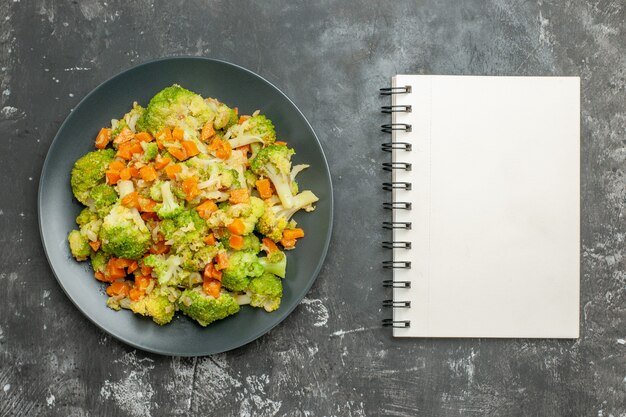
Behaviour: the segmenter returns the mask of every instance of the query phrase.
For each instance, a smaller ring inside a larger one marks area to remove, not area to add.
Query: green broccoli
[[[149,247],[152,241],[150,232],[139,213],[136,209],[130,209],[120,205],[116,205],[104,219],[99,232],[99,237],[102,243],[102,250],[114,256],[127,259],[140,259]]]
[[[91,252],[91,248],[89,244],[89,239],[82,234],[79,230],[72,230],[68,236],[68,240],[72,256],[78,261],[82,261],[86,260],[89,256]]]
[[[225,130],[238,123],[238,117],[237,112],[229,107],[223,103],[219,103],[217,106],[217,113],[214,120],[214,125],[215,129],[223,129]]]
[[[165,127],[179,127],[185,129],[191,129],[196,131],[202,128],[204,124],[214,117],[214,113],[202,97],[197,94],[178,85],[174,85],[164,89],[155,95],[151,100],[144,114],[137,122],[139,127],[146,130],[154,135]]]
[[[223,270],[222,282],[222,286],[233,291],[244,291],[247,287],[251,278],[259,276],[263,273],[263,268],[259,262],[257,257],[254,253],[238,251],[233,253],[228,259],[229,266]]]
[[[184,207],[178,203],[172,192],[171,187],[171,181],[165,181],[161,183],[160,192],[161,190],[162,203],[156,206],[156,211],[159,217],[167,219],[172,218],[178,215],[183,211]]]
[[[135,313],[144,316],[151,317],[154,322],[160,325],[164,325],[168,323],[173,319],[176,309],[176,301],[179,295],[179,291],[171,287],[155,287],[149,294],[136,301],[131,301],[129,308]]]
[[[203,238],[208,229],[206,221],[200,217],[196,210],[191,209],[180,212],[176,217],[164,219],[161,224],[161,231],[167,241],[172,241],[172,248],[177,252],[185,248],[189,248],[195,251],[204,245]]]
[[[136,102],[133,102],[133,108],[129,112],[124,115],[123,120],[131,131],[135,132],[140,131],[145,131],[145,128],[138,123],[142,118],[146,111],[147,110]]]
[[[229,142],[233,149],[242,146],[253,143],[261,143],[265,145],[270,145],[276,141],[276,134],[272,122],[263,115],[257,115],[251,117],[241,124],[236,124],[229,128],[226,136],[230,135]]]
[[[92,252],[90,259],[92,267],[95,272],[99,272],[104,273],[110,256],[103,251],[100,250],[96,252]]]
[[[269,178],[273,184],[277,194],[285,208],[291,208],[293,204],[291,169],[291,157],[294,153],[293,149],[288,148],[280,145],[270,145],[260,150],[255,157],[250,162],[250,167],[255,174]]]
[[[301,209],[308,211],[314,211],[313,203],[319,200],[312,192],[307,190],[293,197],[293,203],[292,207],[288,209],[281,205],[271,205],[267,204],[265,211],[256,224],[256,230],[276,242],[278,242],[282,237],[283,230],[289,225],[289,221],[295,213]]]
[[[231,223],[233,219],[238,218],[244,223],[245,227],[244,232],[241,234],[244,236],[248,235],[254,231],[255,225],[263,214],[265,210],[265,203],[258,197],[251,196],[249,203],[244,203],[232,205],[227,203],[222,203],[219,209],[226,213],[225,226]]]
[[[248,288],[251,298],[250,305],[254,307],[262,307],[268,312],[274,311],[279,308],[282,296],[282,283],[280,278],[270,273],[265,273],[259,277],[252,279]]]
[[[173,255],[159,255],[151,254],[143,259],[143,265],[153,268],[153,273],[156,275],[159,285],[177,285],[180,280],[179,276],[181,271],[180,265],[181,267],[182,260],[179,256]]]
[[[118,194],[112,186],[103,183],[95,186],[91,190],[89,194],[91,199],[93,208],[95,209],[99,217],[105,217],[111,210],[113,206],[118,200]]]
[[[179,309],[185,314],[198,322],[201,326],[206,326],[213,322],[234,314],[238,312],[240,308],[232,295],[222,292],[218,298],[215,298],[206,294],[200,286],[193,289],[188,289],[183,292],[179,299],[178,304]]]
[[[152,160],[157,156],[158,152],[158,147],[157,143],[153,141],[154,142],[141,142],[141,145],[144,150],[143,159],[143,160],[147,162]]]
[[[90,192],[96,185],[104,183],[105,173],[110,162],[114,159],[115,153],[114,149],[109,148],[105,150],[98,150],[88,153],[76,161],[71,173],[71,187],[74,195],[79,202],[88,205],[90,196]]]
[[[244,176],[246,180],[246,184],[249,190],[256,186],[256,181],[260,178],[250,170],[246,170],[244,173]]]
[[[268,254],[267,257],[260,257],[259,262],[263,267],[265,271],[271,273],[285,279],[286,274],[286,270],[287,260],[286,255],[281,251],[275,251]]]
[[[163,181],[158,180],[154,182],[154,183],[149,189],[149,197],[154,200],[158,202],[162,202],[162,195],[161,188],[163,184]]]
[[[80,226],[82,226],[94,220],[98,220],[98,215],[90,209],[88,208],[84,208],[79,214],[76,219],[76,223]]]
[[[189,249],[182,250],[179,254],[182,259],[182,268],[188,271],[202,271],[208,262],[209,263],[214,258],[219,250],[218,246],[208,246],[204,245],[196,251]]]

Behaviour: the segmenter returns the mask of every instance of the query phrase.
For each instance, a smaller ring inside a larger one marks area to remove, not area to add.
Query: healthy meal
[[[299,191],[295,176],[309,165],[292,165],[293,150],[284,142],[278,141],[272,121],[257,111],[250,115],[239,115],[238,111],[213,98],[205,98],[176,84],[157,93],[145,109],[137,104],[120,120],[112,120],[110,128],[102,128],[95,139],[95,149],[77,160],[71,172],[71,188],[76,199],[85,206],[76,219],[79,228],[68,235],[71,254],[79,261],[90,260],[97,280],[107,283],[107,305],[114,310],[127,309],[144,316],[148,316],[159,325],[168,324],[178,310],[204,326],[238,312],[243,304],[273,312],[280,307],[287,262],[284,250],[293,250],[304,232],[292,218],[298,210],[312,211],[318,198],[310,191]]]

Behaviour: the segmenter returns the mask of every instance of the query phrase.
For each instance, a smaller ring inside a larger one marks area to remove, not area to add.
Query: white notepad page
[[[394,113],[394,123],[411,124],[411,132],[394,132],[393,141],[413,143],[412,151],[395,150],[392,160],[412,163],[412,171],[393,170],[394,181],[412,182],[412,190],[394,190],[394,201],[412,202],[412,210],[394,210],[394,222],[412,222],[412,230],[394,230],[394,240],[412,242],[412,249],[394,249],[394,261],[411,261],[411,269],[394,269],[394,280],[412,282],[409,289],[394,289],[394,301],[411,301],[411,308],[394,308],[394,320],[410,320],[410,328],[394,328],[394,337],[415,337],[577,338],[579,334],[580,160],[580,81],[578,77],[499,77],[399,75],[393,78],[393,87],[411,85],[411,93],[393,95],[393,105],[412,105],[411,113]]]

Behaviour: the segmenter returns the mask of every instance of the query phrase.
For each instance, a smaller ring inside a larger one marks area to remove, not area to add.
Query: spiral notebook
[[[392,140],[382,146],[392,154],[391,162],[383,163],[393,178],[383,185],[391,197],[384,205],[393,214],[383,227],[393,230],[393,240],[382,244],[394,255],[383,266],[393,269],[393,279],[385,281],[385,286],[392,287],[393,298],[383,303],[392,309],[394,317],[383,320],[398,337],[570,338],[579,337],[580,169],[580,82],[579,77],[508,77],[397,75],[381,93],[392,96],[391,105],[383,106],[383,112],[391,114],[392,122],[383,126],[383,131],[392,133]]]

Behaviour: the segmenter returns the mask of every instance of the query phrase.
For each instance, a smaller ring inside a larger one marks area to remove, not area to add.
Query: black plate
[[[195,57],[163,58],[125,71],[102,84],[85,97],[66,119],[50,146],[41,174],[38,204],[41,237],[48,260],[62,288],[77,307],[96,325],[118,339],[140,349],[168,355],[191,356],[214,354],[239,347],[263,335],[287,317],[305,295],[319,273],[327,251],[332,230],[333,204],[332,187],[328,166],[320,144],[312,128],[300,111],[281,91],[263,78],[239,66],[216,60]],[[207,97],[215,97],[229,105],[238,107],[241,113],[250,114],[258,108],[274,122],[279,140],[286,140],[295,150],[294,163],[308,163],[312,167],[298,175],[300,190],[311,189],[320,199],[313,213],[297,213],[296,219],[306,232],[306,237],[299,242],[296,250],[288,253],[288,266],[281,308],[272,313],[244,306],[238,314],[204,328],[179,313],[172,323],[161,327],[150,320],[127,311],[116,312],[106,307],[104,285],[95,280],[89,262],[78,263],[71,257],[67,242],[67,234],[76,227],[75,218],[82,207],[72,196],[69,179],[72,166],[79,157],[92,150],[95,137],[100,128],[109,125],[111,119],[121,117],[137,101],[144,106],[155,93],[175,83]]]

